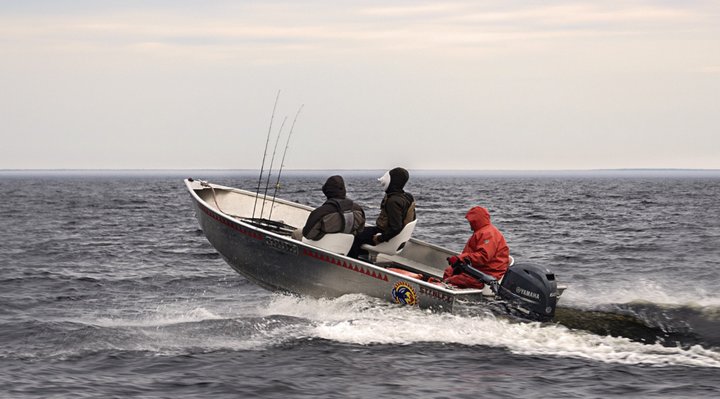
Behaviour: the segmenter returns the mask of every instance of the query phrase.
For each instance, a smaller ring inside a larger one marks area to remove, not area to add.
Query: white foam
[[[580,358],[610,363],[641,364],[657,366],[678,365],[710,367],[720,367],[720,352],[696,346],[689,349],[663,346],[659,344],[646,345],[626,339],[570,330],[560,325],[542,325],[538,323],[517,323],[491,317],[462,317],[450,314],[440,314],[421,311],[415,308],[386,305],[360,295],[352,295],[333,300],[324,300],[279,296],[275,298],[267,309],[268,314],[279,314],[307,318],[314,321],[308,328],[308,336],[341,342],[364,345],[371,344],[393,344],[408,345],[420,342],[431,342],[504,348],[516,354],[554,356]]]

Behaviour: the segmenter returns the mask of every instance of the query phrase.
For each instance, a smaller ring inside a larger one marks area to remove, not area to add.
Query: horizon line
[[[0,168],[0,173],[5,172],[177,172],[188,171],[231,172],[235,171],[240,172],[258,171],[261,169],[245,168]],[[681,172],[685,171],[700,172],[720,172],[720,168],[608,168],[564,169],[443,169],[419,168],[410,170],[422,172],[595,172],[618,171],[674,171]],[[357,169],[347,168],[302,168],[292,169],[284,168],[284,172],[311,172],[338,171],[361,172],[366,171],[370,172],[387,170],[383,168],[361,168]]]

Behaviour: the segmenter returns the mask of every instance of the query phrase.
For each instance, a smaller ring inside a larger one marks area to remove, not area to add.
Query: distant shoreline
[[[419,177],[428,176],[448,177],[457,176],[528,176],[532,177],[553,176],[626,176],[649,177],[720,176],[720,169],[626,168],[619,169],[588,169],[566,170],[450,170],[410,169],[412,174]],[[259,169],[0,169],[0,177],[7,176],[145,176],[175,176],[201,178],[223,176],[256,176],[260,173]],[[283,169],[283,176],[326,176],[332,174],[341,174],[347,176],[355,176],[378,175],[383,173],[385,169]],[[273,176],[278,172],[273,169]]]

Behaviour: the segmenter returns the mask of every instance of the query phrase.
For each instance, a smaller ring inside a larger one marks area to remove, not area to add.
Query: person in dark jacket
[[[483,284],[474,277],[464,272],[458,267],[458,263],[470,261],[473,267],[486,274],[493,276],[499,281],[505,274],[509,266],[509,249],[503,234],[491,223],[489,211],[485,207],[475,206],[467,212],[466,217],[473,231],[473,235],[468,240],[461,254],[448,258],[449,266],[445,269],[443,279],[447,283],[462,288],[483,288]]]
[[[397,167],[385,173],[378,181],[379,181],[385,191],[385,195],[381,203],[380,212],[375,226],[366,227],[361,234],[357,235],[348,256],[357,258],[362,253],[367,252],[360,249],[363,244],[376,245],[389,240],[398,235],[407,224],[416,219],[415,208],[415,198],[410,194],[402,190],[409,179],[409,173],[405,168]]]
[[[359,232],[363,230],[365,223],[365,215],[362,207],[346,197],[346,190],[343,178],[339,174],[328,178],[322,188],[323,192],[328,199],[322,205],[311,212],[302,231],[302,236],[312,240],[320,240],[325,234],[338,233],[347,233],[355,235]],[[296,233],[293,236],[300,239],[299,234]]]

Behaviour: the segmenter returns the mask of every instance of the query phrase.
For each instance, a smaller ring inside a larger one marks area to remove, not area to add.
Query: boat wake
[[[569,327],[561,323],[538,323],[516,322],[490,315],[462,316],[453,314],[425,312],[412,308],[395,306],[359,295],[347,295],[334,300],[311,299],[288,296],[276,296],[265,310],[268,315],[287,315],[311,321],[305,334],[309,337],[353,344],[368,345],[380,344],[409,345],[424,343],[454,344],[503,348],[515,354],[532,356],[537,355],[580,358],[610,363],[637,364],[656,366],[669,366],[676,365],[720,368],[720,351],[704,342],[691,343],[687,339],[685,345],[667,345],[660,339],[650,339],[650,334],[646,332],[647,340],[633,339],[621,335],[593,333],[586,323],[580,328]],[[571,318],[578,326],[581,322],[581,318]]]
[[[278,294],[269,294],[246,304],[191,301],[142,310],[137,308],[135,314],[86,316],[18,326],[16,334],[7,336],[8,346],[0,352],[0,358],[71,358],[96,353],[140,352],[155,355],[180,355],[221,351],[261,351],[304,344],[309,341],[326,341],[347,345],[370,347],[378,345],[460,345],[506,351],[521,356],[565,357],[601,362],[659,367],[672,366],[720,368],[720,351],[717,344],[718,310],[685,306],[670,307],[644,303],[609,305],[603,310],[561,309],[557,323],[518,322],[488,314],[464,315],[431,312],[387,303],[383,300],[355,294],[333,299],[318,299]],[[56,337],[62,341],[51,340],[47,337]],[[29,336],[21,331],[33,331]]]
[[[590,283],[588,285],[576,284],[563,296],[563,300],[556,310],[555,321],[569,328],[588,331],[595,334],[629,338],[634,341],[651,344],[656,343],[666,346],[677,346],[688,348],[694,345],[700,345],[707,348],[720,348],[720,302],[715,294],[699,288],[679,292],[671,283],[661,283],[645,279],[631,281]]]

